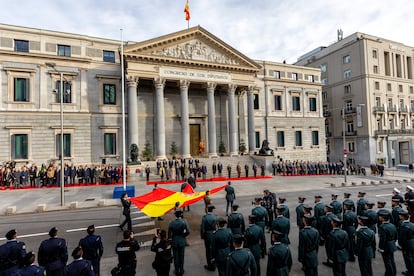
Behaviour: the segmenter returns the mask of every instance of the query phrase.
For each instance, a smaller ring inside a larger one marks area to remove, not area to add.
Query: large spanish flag
[[[190,10],[188,0],[186,2],[184,11],[186,15],[185,19],[188,21],[189,21],[191,17],[190,16]]]
[[[183,207],[188,206],[197,202],[205,197],[205,191],[201,192],[196,192],[192,189],[191,185],[187,185],[185,190],[182,192],[177,192],[162,188],[158,188],[155,190],[146,194],[132,198],[131,197],[131,202],[135,204],[143,213],[150,217],[159,217],[165,214],[174,209],[177,202],[179,203],[179,208]],[[225,185],[210,189],[210,195],[218,192],[224,189],[227,186]]]

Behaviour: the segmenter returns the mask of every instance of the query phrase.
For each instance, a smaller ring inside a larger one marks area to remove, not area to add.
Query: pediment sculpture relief
[[[179,44],[169,47],[158,50],[152,52],[153,55],[171,57],[175,58],[196,60],[203,61],[207,61],[217,63],[235,65],[240,65],[240,63],[233,59],[223,54],[208,46],[199,40],[193,40],[183,43]]]

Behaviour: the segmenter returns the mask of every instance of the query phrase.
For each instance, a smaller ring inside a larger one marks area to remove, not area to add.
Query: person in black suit
[[[122,196],[121,201],[123,208],[123,215],[125,216],[125,220],[119,226],[119,227],[122,231],[126,223],[127,225],[127,229],[131,231],[132,231],[132,223],[131,219],[130,210],[131,203],[127,194],[128,193],[124,193]]]
[[[58,276],[65,275],[65,267],[68,260],[68,256],[67,247],[65,239],[57,237],[58,231],[57,227],[53,227],[49,232],[50,238],[42,242],[39,248],[38,255],[38,262],[40,266],[44,266],[46,270],[46,274],[52,276]]]

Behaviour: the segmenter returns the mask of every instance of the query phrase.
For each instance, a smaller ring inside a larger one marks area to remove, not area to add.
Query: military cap
[[[260,202],[262,199],[263,198],[257,197],[255,198],[255,202]]]
[[[212,210],[216,209],[214,205],[210,205],[207,207],[208,211],[212,211]]]
[[[342,220],[336,216],[334,216],[330,219],[333,221],[339,224],[342,223]]]
[[[369,222],[369,218],[366,216],[358,216],[358,220],[359,219],[365,224]]]
[[[256,215],[249,215],[249,217],[248,217],[251,222],[255,222],[257,218]]]
[[[285,202],[286,200],[286,198],[280,197],[279,198],[280,203],[281,202]]]
[[[379,210],[378,212],[378,216],[384,217],[386,218],[390,216],[390,215],[389,211],[385,210]]]
[[[233,237],[234,242],[238,244],[241,244],[244,240],[244,236],[240,234],[235,234]]]
[[[373,202],[367,202],[366,205],[370,207],[372,207],[376,204]]]
[[[394,188],[393,191],[395,191],[397,193],[401,193],[401,192],[398,188]]]
[[[385,206],[386,204],[386,202],[384,201],[378,201],[377,203],[378,205],[382,205]]]
[[[405,210],[400,210],[398,214],[404,216],[404,217],[408,217],[409,215],[409,213]]]
[[[310,214],[306,214],[305,213],[304,218],[309,219],[314,219],[314,216]]]
[[[331,194],[331,197],[338,197],[338,194]]]
[[[315,195],[314,198],[324,198],[320,195]]]
[[[239,205],[235,204],[232,206],[232,209],[237,210],[239,207]]]
[[[363,196],[367,193],[365,192],[358,192],[359,195],[363,195]]]
[[[59,230],[55,227],[52,227],[49,232],[49,236],[53,237],[56,236],[56,235],[58,231]]]
[[[306,198],[304,197],[298,197],[298,200],[302,202],[306,200]]]
[[[277,211],[281,212],[285,211],[286,207],[284,206],[277,206],[276,209]]]
[[[183,213],[183,211],[181,210],[176,210],[174,213],[176,217],[178,217],[182,215]]]
[[[314,209],[310,206],[306,204],[304,206],[303,204],[303,209],[310,210]]]
[[[335,207],[330,204],[326,204],[325,207],[331,210],[335,209],[333,208]]]
[[[13,238],[17,233],[15,229],[11,229],[13,230],[8,231],[5,236],[7,239],[8,240],[12,240]]]
[[[344,197],[350,197],[351,195],[351,193],[349,193],[345,192],[344,195]]]
[[[414,190],[414,188],[412,186],[408,185],[407,184],[406,188],[412,191]]]
[[[350,201],[345,201],[347,202],[342,203],[347,206],[351,206],[355,204],[354,203]]]
[[[269,193],[271,192],[267,189],[265,189],[264,191],[265,193]]]
[[[274,235],[276,239],[279,239],[285,236],[284,235],[282,232],[275,230],[273,230],[272,233],[272,235]]]

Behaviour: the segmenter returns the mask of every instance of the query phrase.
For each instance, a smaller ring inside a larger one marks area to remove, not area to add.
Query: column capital
[[[160,89],[164,88],[166,80],[162,78],[155,78],[154,81],[154,86],[157,88],[162,88]]]
[[[214,92],[215,89],[217,85],[217,83],[213,82],[207,82],[207,91],[210,92]]]
[[[247,88],[247,92],[249,93],[253,93],[253,91],[258,87],[255,85],[249,85]]]
[[[139,81],[139,77],[134,75],[126,75],[126,83],[128,87],[135,86],[135,87],[137,86]]]
[[[233,84],[228,84],[228,93],[233,93],[234,95],[236,88],[237,90],[237,85]]]
[[[181,89],[188,89],[189,85],[190,85],[190,81],[186,80],[180,80],[179,83]]]

